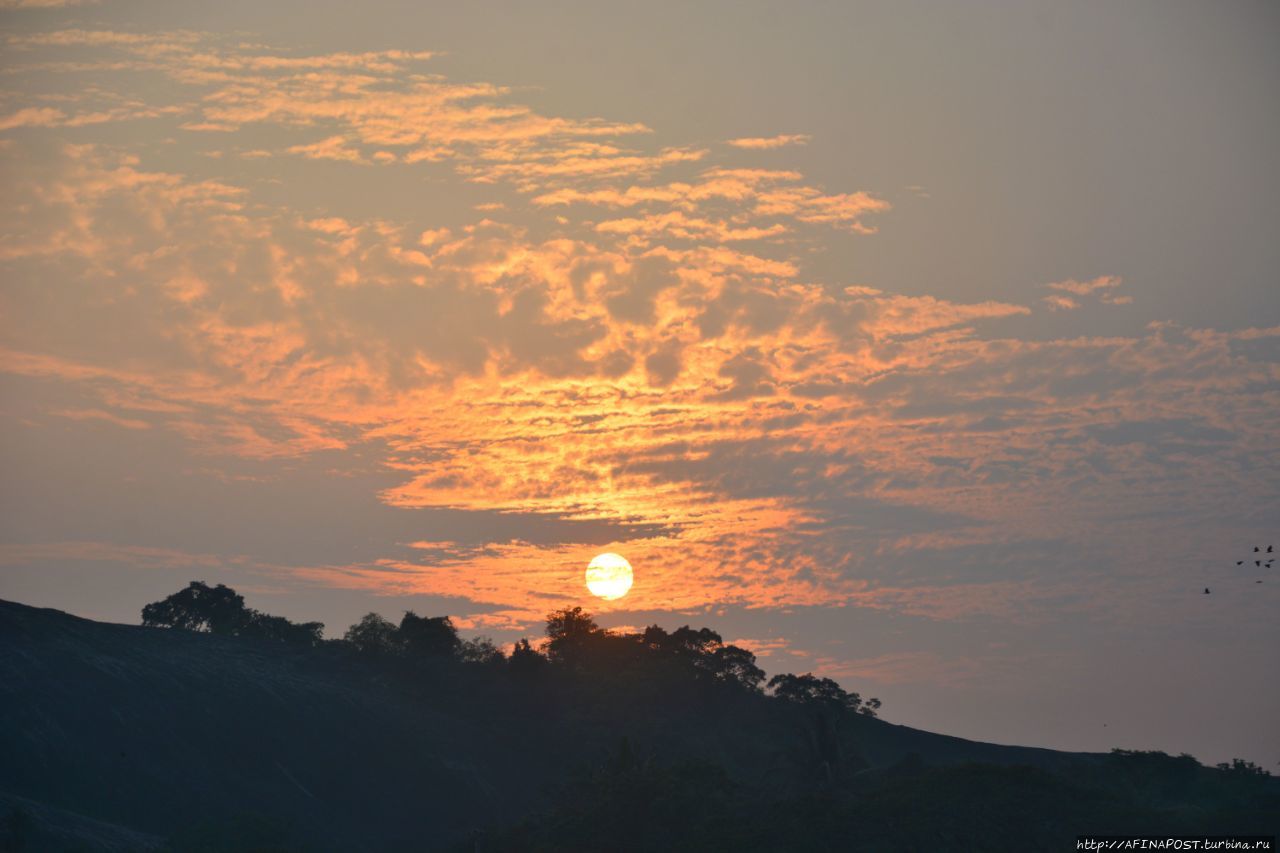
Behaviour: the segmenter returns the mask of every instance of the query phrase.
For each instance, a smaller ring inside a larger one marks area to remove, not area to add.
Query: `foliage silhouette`
[[[406,653],[414,657],[454,655],[459,651],[461,644],[457,631],[449,617],[420,617],[411,611],[407,611],[402,618],[398,630],[398,636]]]
[[[507,660],[502,650],[495,645],[491,638],[480,636],[467,640],[461,641],[457,648],[457,654],[460,660],[467,664],[496,667],[504,666]]]
[[[371,612],[349,628],[344,636],[344,640],[360,653],[372,656],[388,656],[399,654],[403,649],[397,626],[378,614]]]
[[[294,623],[283,617],[269,615],[246,607],[242,596],[223,584],[212,587],[201,581],[191,581],[187,587],[158,602],[145,605],[142,611],[142,625],[149,627],[159,627],[246,637],[261,640],[311,646],[319,644],[322,640],[323,622]]]
[[[825,786],[832,786],[846,773],[863,767],[867,760],[845,744],[841,734],[841,720],[844,715],[854,713],[874,717],[880,705],[878,698],[864,705],[859,694],[846,692],[832,679],[811,675],[780,674],[770,679],[768,685],[777,699],[800,708],[804,716],[805,748],[800,751],[796,763]]]
[[[767,686],[774,690],[774,695],[781,699],[809,706],[819,706],[836,709],[844,709],[874,717],[881,704],[880,699],[872,698],[865,703],[857,692],[846,692],[833,679],[806,674],[802,675],[781,674],[771,678]]]
[[[323,623],[317,622],[295,623],[283,617],[269,615],[250,610],[245,619],[236,632],[238,635],[263,640],[304,645],[316,645],[322,641]]]
[[[546,627],[546,635],[548,639],[548,658],[554,662],[561,663],[580,663],[582,658],[589,648],[604,637],[604,633],[589,615],[579,605],[553,612],[547,616]]]
[[[202,581],[192,581],[187,587],[161,601],[145,605],[142,611],[142,625],[152,627],[165,627],[222,634],[232,634],[246,619],[246,610],[243,597],[221,583],[212,588]]]
[[[507,662],[509,670],[518,674],[531,674],[540,672],[548,663],[547,658],[532,647],[527,638],[522,638],[515,643]]]
[[[1253,762],[1234,757],[1230,763],[1224,762],[1217,764],[1216,768],[1237,777],[1270,777],[1271,773]]]

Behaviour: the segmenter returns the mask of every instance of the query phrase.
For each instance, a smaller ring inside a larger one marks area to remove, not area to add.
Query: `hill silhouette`
[[[0,603],[0,849],[225,851],[1027,849],[1072,844],[1080,833],[1275,833],[1280,804],[1276,781],[1246,762],[1221,770],[1160,753],[1085,754],[980,743],[914,730],[875,718],[873,702],[805,675],[775,678],[766,694],[753,658],[704,628],[610,636],[577,609],[552,614],[545,656],[527,642],[509,657],[479,641],[459,642],[449,620],[407,616],[398,626],[366,616],[341,642],[235,605],[218,632],[97,623],[52,610]],[[152,625],[179,618],[162,608],[150,610]]]

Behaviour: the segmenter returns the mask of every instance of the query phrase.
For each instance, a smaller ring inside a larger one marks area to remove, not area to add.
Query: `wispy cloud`
[[[0,9],[24,9],[69,7],[85,5],[96,5],[101,0],[0,0]]]
[[[811,136],[804,134],[785,134],[769,137],[745,137],[728,140],[726,144],[738,148],[752,150],[769,150],[794,145],[804,145],[811,141]]]
[[[400,512],[486,513],[492,531],[485,542],[427,542],[420,533],[374,557],[279,568],[310,583],[451,597],[473,603],[475,624],[525,625],[577,595],[582,564],[601,541],[536,541],[510,531],[519,518],[604,522],[645,577],[614,609],[691,610],[712,603],[758,608],[846,604],[939,619],[1035,619],[1076,606],[1061,554],[1033,544],[1071,539],[1080,548],[1142,498],[1150,530],[1169,531],[1191,514],[1239,512],[1261,498],[1257,479],[1232,472],[1274,468],[1278,328],[1223,332],[1158,323],[1128,337],[1043,339],[1019,334],[1028,305],[944,297],[945,286],[904,294],[818,277],[810,260],[815,238],[867,241],[890,205],[866,191],[821,188],[798,171],[729,167],[714,149],[651,144],[647,126],[622,120],[541,115],[497,84],[451,82],[428,71],[429,53],[392,51],[299,56],[192,35],[72,31],[8,39],[26,74],[69,74],[102,63],[169,81],[169,101],[138,105],[106,84],[79,99],[10,105],[0,248],[6,316],[0,370],[33,382],[75,389],[77,404],[52,406],[46,414],[181,437],[206,466],[222,458],[280,462],[377,446],[379,467],[396,475],[377,499]],[[424,220],[286,206],[217,170],[260,165],[263,157],[284,157],[290,168],[424,176],[458,194],[447,218]],[[123,148],[65,142],[66,127],[139,119],[148,109],[173,132],[228,139],[228,156],[182,171]],[[1118,276],[1047,284],[1049,307],[1123,303]]]
[[[1103,304],[1116,305],[1132,304],[1132,297],[1119,295],[1115,291],[1123,283],[1119,276],[1100,276],[1088,281],[1066,280],[1047,284],[1045,287],[1056,292],[1043,297],[1042,301],[1052,310],[1073,310],[1081,307],[1083,298],[1095,298]]]
[[[54,127],[63,124],[67,115],[60,110],[48,107],[40,108],[28,107],[5,116],[0,116],[0,130],[7,130],[22,127]]]
[[[135,418],[127,418],[111,412],[99,409],[78,409],[74,410],[56,410],[50,411],[50,415],[77,420],[98,420],[113,424],[127,429],[142,430],[149,429],[151,425],[147,421]]]

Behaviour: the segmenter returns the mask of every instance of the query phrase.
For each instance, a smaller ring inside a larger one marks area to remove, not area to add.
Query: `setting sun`
[[[585,573],[587,587],[593,595],[606,600],[616,600],[626,595],[633,583],[633,572],[630,563],[623,557],[615,553],[604,553],[592,558]]]

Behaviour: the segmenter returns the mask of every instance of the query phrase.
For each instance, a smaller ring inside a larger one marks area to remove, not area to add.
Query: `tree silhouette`
[[[587,646],[594,640],[605,634],[594,621],[581,607],[576,606],[552,612],[547,616],[546,633],[548,640],[548,656],[551,660],[561,662],[579,661]]]
[[[458,656],[464,663],[489,666],[500,666],[506,663],[506,657],[489,637],[480,636],[469,640],[462,641],[458,647]]]
[[[398,631],[398,636],[406,652],[414,657],[454,655],[459,650],[460,642],[457,631],[449,617],[420,617],[411,611],[407,611],[402,619]]]
[[[187,587],[161,601],[146,605],[142,610],[142,625],[149,627],[162,627],[227,635],[238,635],[262,640],[314,646],[322,641],[323,626],[321,622],[294,623],[283,617],[269,615],[245,606],[243,597],[222,583],[213,588],[200,581],[191,581]]]
[[[723,644],[721,635],[708,628],[693,629],[686,625],[670,633],[656,625],[651,625],[639,636],[642,647],[655,654],[673,659],[692,669],[695,675],[724,683],[734,684],[757,692],[765,677],[764,671],[757,666],[754,654],[739,647]]]
[[[693,629],[686,625],[671,633],[667,642],[667,647],[676,652],[685,654],[695,658],[710,655],[723,644],[722,637],[716,632],[707,628]]]
[[[756,656],[749,651],[733,645],[726,645],[715,650],[711,657],[710,671],[715,678],[721,682],[735,684],[752,691],[759,692],[766,673],[756,663]]]
[[[299,645],[317,645],[322,641],[323,623],[318,622],[294,623],[284,617],[268,615],[254,610],[249,610],[243,622],[236,632],[240,636]]]
[[[515,673],[530,673],[539,671],[545,667],[548,662],[546,657],[531,646],[527,638],[522,638],[516,642],[507,662],[509,670]]]
[[[1215,765],[1217,769],[1236,776],[1251,777],[1271,777],[1270,772],[1251,761],[1244,760],[1239,758],[1233,758],[1230,763],[1224,762]]]
[[[808,746],[812,764],[825,784],[830,785],[839,777],[845,764],[844,755],[845,751],[840,736],[840,719],[846,712],[853,712],[874,717],[881,702],[876,698],[864,704],[859,694],[846,692],[834,679],[809,675],[780,674],[769,680],[768,684],[777,699],[805,708],[808,724]]]
[[[377,613],[370,612],[347,630],[343,639],[354,646],[359,652],[371,655],[388,656],[398,653],[403,649],[397,626]]]
[[[806,674],[798,676],[791,674],[780,674],[769,680],[768,685],[780,699],[810,706],[823,706],[835,709],[845,709],[868,716],[876,716],[876,710],[882,706],[879,699],[873,698],[864,703],[860,695],[855,692],[846,692],[833,679]]]
[[[224,634],[236,633],[247,619],[247,613],[242,596],[222,584],[212,588],[202,581],[191,581],[187,587],[161,601],[146,605],[142,610],[142,625],[150,627],[164,627]]]

